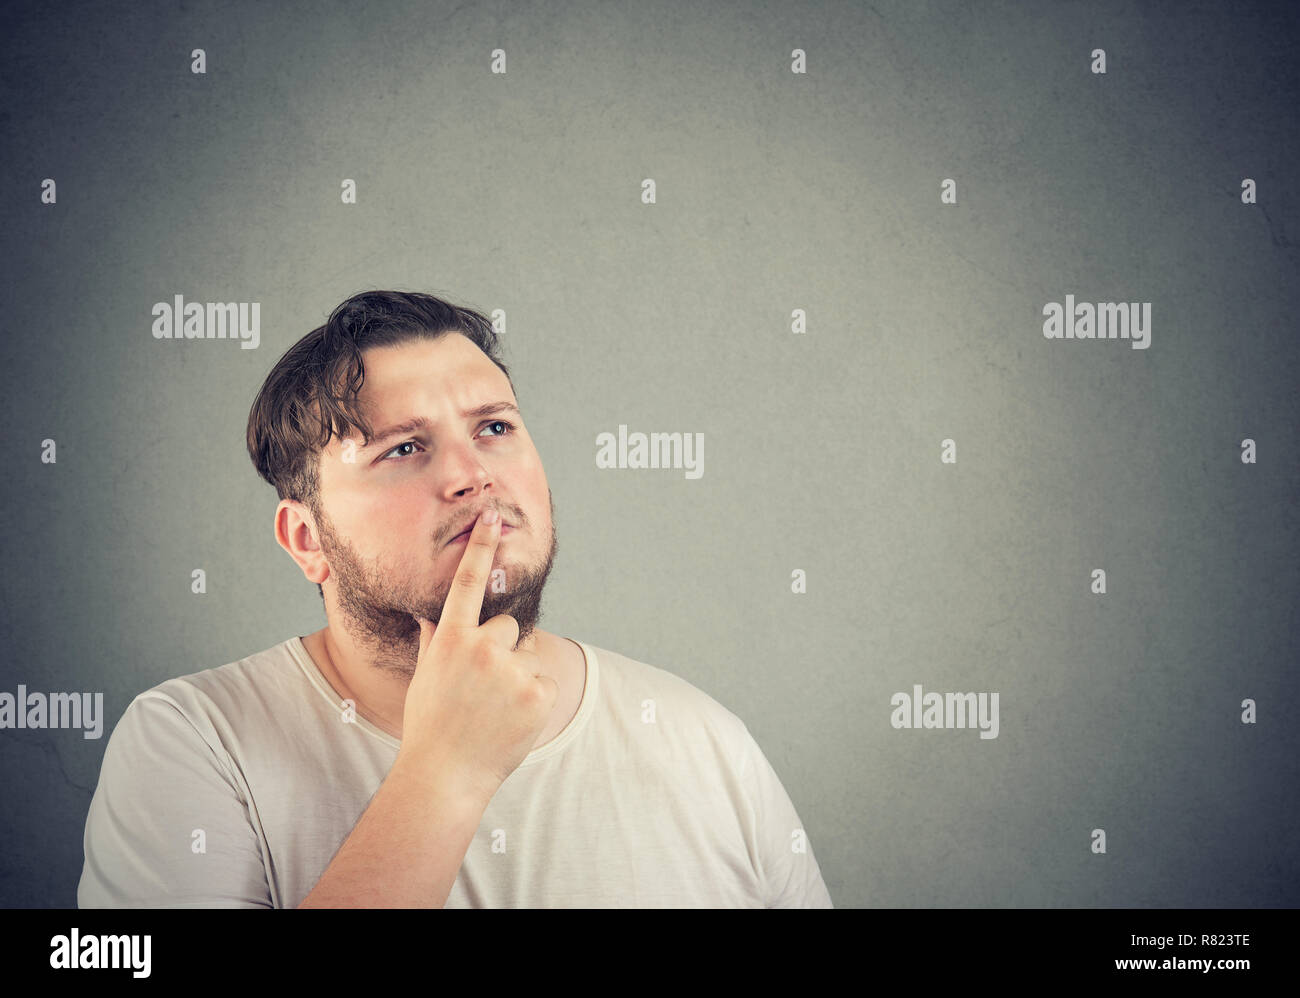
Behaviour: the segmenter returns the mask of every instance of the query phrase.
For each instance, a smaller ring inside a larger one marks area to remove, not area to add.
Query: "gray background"
[[[505,354],[555,496],[560,547],[541,626],[677,672],[744,719],[794,799],[836,906],[1293,906],[1300,902],[1297,705],[1297,37],[1286,4],[647,3],[500,3],[482,4],[11,4],[0,59],[4,86],[5,444],[2,690],[104,691],[105,738],[65,730],[1,731],[0,898],[6,906],[74,906],[85,816],[110,728],[135,694],[169,677],[223,664],[325,624],[317,592],[272,540],[273,490],[256,477],[243,446],[248,407],[275,359],[347,296],[370,287],[426,291],[508,317]],[[261,301],[262,344],[154,340],[150,307],[179,293],[194,301]],[[1041,308],[1070,292],[1083,301],[1152,301],[1152,345],[1044,339]],[[1001,733],[892,730],[889,697],[918,683],[930,691],[999,691]],[[595,437],[628,429],[705,433],[705,475],[595,468]],[[792,309],[808,310],[809,334],[790,334]],[[339,202],[343,177],[358,181],[359,204]],[[1242,177],[1258,182],[1259,204],[1240,203]],[[43,178],[58,181],[58,205],[38,201]],[[1259,724],[1239,723],[1245,697],[1258,700]],[[207,570],[208,594],[190,594],[192,568]],[[958,464],[940,464],[940,441],[956,439]],[[808,75],[789,72],[794,47],[807,50]],[[657,180],[658,204],[640,203],[642,178]],[[1244,437],[1258,441],[1258,464],[1239,462]],[[1089,592],[1094,567],[1108,572],[1108,594]],[[57,439],[57,466],[38,459],[45,437]],[[1108,854],[1090,852],[1091,829],[1106,829]],[[207,75],[189,72],[194,47],[207,50]],[[941,205],[939,183],[951,177],[960,203]],[[1107,74],[1088,71],[1094,47],[1107,50]],[[808,572],[808,594],[790,593],[792,569]],[[506,76],[488,71],[496,47],[508,51]]]

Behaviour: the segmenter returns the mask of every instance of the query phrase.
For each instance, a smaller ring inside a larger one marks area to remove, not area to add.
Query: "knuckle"
[[[476,641],[470,652],[469,658],[476,667],[484,670],[494,668],[496,659],[495,651],[490,642],[484,641]]]
[[[549,684],[540,682],[534,677],[530,676],[521,694],[521,701],[527,706],[535,709],[546,706],[549,698],[548,692]]]
[[[455,576],[454,584],[460,589],[472,593],[481,583],[478,576],[472,571],[462,571]]]

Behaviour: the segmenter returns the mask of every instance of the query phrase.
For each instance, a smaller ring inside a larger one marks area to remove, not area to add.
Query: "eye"
[[[407,441],[398,445],[386,454],[382,459],[386,459],[397,451],[409,446],[417,446],[414,441]],[[406,454],[401,456],[407,456]]]
[[[486,426],[502,426],[506,428],[504,432],[497,434],[493,434],[493,436],[505,436],[513,433],[516,428],[514,424],[504,420],[496,420],[484,425]]]
[[[484,429],[496,426],[505,427],[502,432],[492,434],[492,437],[503,437],[513,434],[517,429],[514,423],[503,420],[494,420],[484,425]],[[410,440],[398,445],[384,455],[380,460],[399,460],[411,456],[409,452],[392,459],[392,455],[406,447],[416,447],[420,446],[415,441]]]

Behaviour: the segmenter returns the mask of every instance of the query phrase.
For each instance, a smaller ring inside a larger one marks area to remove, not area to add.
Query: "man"
[[[247,446],[258,472],[277,489],[275,538],[322,594],[328,626],[233,663],[164,682],[134,698],[111,735],[87,821],[79,906],[830,907],[831,902],[801,823],[777,776],[739,719],[692,685],[665,671],[537,628],[541,596],[557,547],[550,489],[487,318],[427,295],[375,291],[354,296],[286,353],[269,375],[250,413]]]

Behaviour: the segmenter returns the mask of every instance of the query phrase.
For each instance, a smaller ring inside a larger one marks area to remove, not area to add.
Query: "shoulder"
[[[617,715],[636,717],[640,723],[656,723],[664,733],[704,737],[726,747],[728,755],[735,757],[752,740],[744,723],[738,716],[708,693],[675,672],[611,650],[588,645],[595,653],[599,664],[602,702]]]
[[[184,719],[209,741],[219,740],[237,723],[284,724],[287,699],[302,702],[304,688],[310,683],[290,646],[300,639],[296,637],[232,662],[168,679],[138,694],[126,708],[121,723],[161,718]]]

